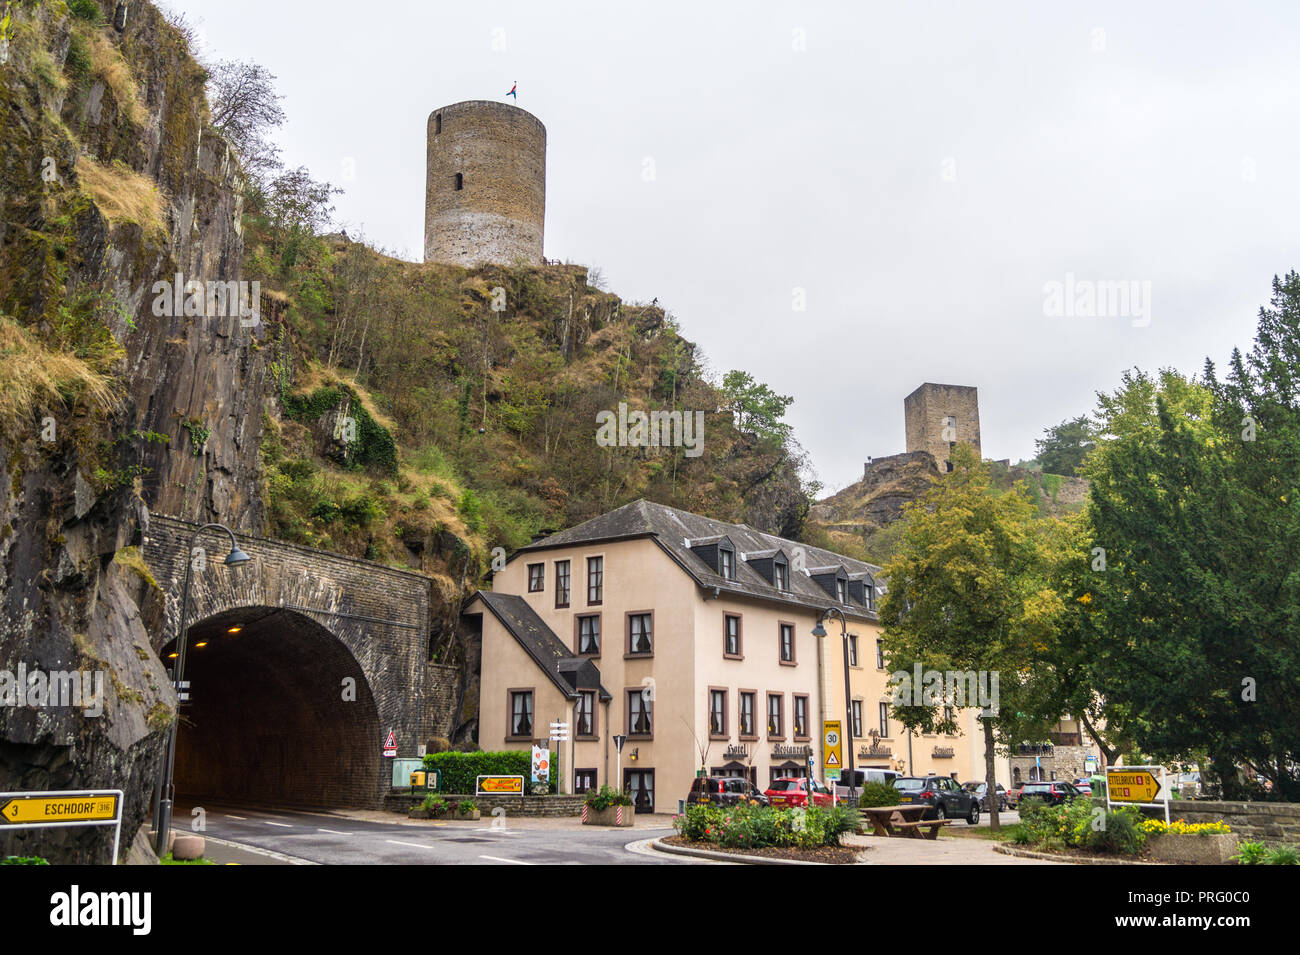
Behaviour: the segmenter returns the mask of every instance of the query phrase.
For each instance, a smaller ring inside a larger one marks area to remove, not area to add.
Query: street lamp
[[[821,613],[812,635],[821,639],[828,635],[822,623],[832,614],[838,615],[841,621],[844,665],[844,674],[846,701],[846,711],[845,732],[850,795],[851,802],[856,802],[856,794],[853,747],[854,741],[852,711],[852,700],[850,686],[849,643],[846,617],[838,607],[831,607]]]
[[[233,532],[221,523],[207,523],[196,529],[190,538],[186,550],[186,570],[180,607],[180,631],[178,639],[177,660],[173,680],[178,693],[183,679],[188,634],[187,610],[195,541],[202,532],[209,529],[221,529],[230,537],[231,549],[223,562],[228,567],[238,567],[250,561],[249,556],[239,548]],[[156,851],[159,857],[164,856],[171,825],[172,805],[172,791],[177,730],[179,723],[179,700],[177,716],[170,729],[167,746],[163,783],[160,791]]]

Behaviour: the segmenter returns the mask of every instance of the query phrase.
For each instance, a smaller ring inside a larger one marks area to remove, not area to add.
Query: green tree
[[[1119,392],[1102,400],[1100,417],[1105,434],[1083,470],[1092,481],[1088,513],[1093,548],[1104,548],[1104,569],[1093,572],[1091,629],[1096,655],[1091,667],[1096,691],[1130,718],[1126,730],[1138,747],[1162,759],[1195,758],[1204,752],[1229,799],[1253,794],[1237,777],[1242,765],[1273,782],[1273,798],[1300,800],[1300,709],[1292,689],[1300,683],[1300,404],[1295,368],[1300,352],[1300,280],[1294,272],[1275,281],[1272,307],[1262,310],[1255,345],[1248,357],[1234,351],[1226,381],[1219,382],[1209,361],[1201,382],[1166,371],[1156,380],[1139,373],[1127,375]]]
[[[720,390],[724,400],[724,409],[732,413],[736,430],[743,432],[750,431],[756,433],[762,439],[783,443],[790,435],[790,425],[781,420],[794,397],[778,395],[766,384],[756,382],[748,372],[733,369],[724,377]]]
[[[906,508],[902,540],[884,571],[890,585],[880,609],[888,665],[893,671],[911,672],[916,662],[926,671],[973,671],[997,677],[996,715],[991,706],[982,716],[988,791],[996,791],[995,756],[997,739],[1042,738],[1060,713],[1052,701],[1044,701],[1034,685],[1036,666],[1048,651],[1056,625],[1064,610],[1060,596],[1048,586],[1047,537],[1022,484],[1002,493],[994,489],[989,469],[969,446],[959,445],[953,452],[954,471],[935,483],[923,499]],[[905,726],[950,731],[955,727],[943,720],[944,700],[923,696],[919,702],[910,694],[891,711]],[[996,802],[990,801],[991,825],[999,826]]]
[[[1044,438],[1036,440],[1037,459],[1044,473],[1068,476],[1075,475],[1087,454],[1095,445],[1093,428],[1087,416],[1080,416],[1046,429]]]

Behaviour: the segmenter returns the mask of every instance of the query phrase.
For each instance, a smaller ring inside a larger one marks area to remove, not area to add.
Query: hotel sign
[[[951,747],[939,747],[937,746],[933,748],[932,757],[937,758],[952,758],[954,755],[954,749]]]
[[[748,758],[748,751],[745,744],[730,744],[727,748],[724,754],[724,758]]]
[[[859,754],[859,758],[892,758],[892,748],[888,746],[883,746],[877,743],[873,743],[870,747],[864,745],[860,747]]]

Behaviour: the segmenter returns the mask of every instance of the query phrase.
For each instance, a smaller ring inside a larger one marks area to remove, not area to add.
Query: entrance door
[[[631,795],[636,813],[654,813],[654,770],[630,769],[624,769],[624,789]]]

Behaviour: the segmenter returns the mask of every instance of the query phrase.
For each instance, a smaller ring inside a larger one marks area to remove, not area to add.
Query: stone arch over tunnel
[[[304,614],[283,608],[252,606],[226,610],[190,624],[185,678],[190,684],[191,701],[183,705],[177,739],[175,779],[177,798],[305,807],[374,807],[376,782],[382,774],[380,714],[369,679],[347,645],[326,626]],[[173,666],[174,640],[163,648],[164,663]]]

